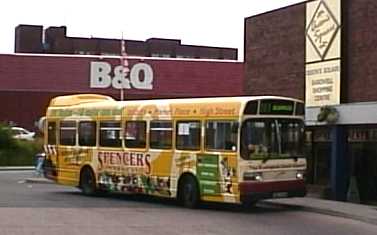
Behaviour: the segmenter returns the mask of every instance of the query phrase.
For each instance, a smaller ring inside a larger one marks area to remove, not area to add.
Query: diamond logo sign
[[[309,40],[317,53],[321,59],[324,60],[329,49],[336,35],[339,30],[340,26],[333,14],[328,7],[324,1],[320,1],[319,5],[315,11],[306,31],[306,35]]]

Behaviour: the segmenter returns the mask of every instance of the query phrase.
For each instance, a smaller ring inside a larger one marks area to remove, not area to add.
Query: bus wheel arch
[[[97,191],[97,185],[95,174],[91,166],[89,165],[84,165],[80,171],[80,177],[79,186],[83,194],[89,196],[94,195]]]
[[[180,204],[187,208],[195,208],[199,205],[200,201],[200,192],[199,183],[197,179],[192,173],[186,172],[181,175],[178,181],[177,189],[178,189],[177,195],[177,199]]]

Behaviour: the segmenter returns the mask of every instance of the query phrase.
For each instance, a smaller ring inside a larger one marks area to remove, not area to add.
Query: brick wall
[[[377,101],[377,52],[376,48],[377,42],[377,1],[373,0],[347,0],[348,4],[347,8],[348,12],[346,21],[348,30],[347,37],[348,42],[346,46],[347,50],[348,67],[347,68],[348,74],[347,78],[348,78],[347,90],[348,102]]]
[[[268,94],[290,96],[301,99],[305,98],[305,26],[306,3],[302,3],[245,19],[245,93],[253,95]],[[343,44],[343,59],[347,61],[342,80],[343,96],[346,103],[377,101],[377,50],[375,50],[377,43],[377,0],[343,0],[345,11],[343,18],[344,31]]]
[[[46,106],[51,98],[57,95],[79,93],[97,93],[109,95],[119,100],[120,91],[112,88],[96,89],[90,88],[90,61],[102,61],[110,63],[113,67],[119,64],[119,59],[110,57],[78,56],[65,57],[61,56],[50,56],[0,55],[0,99],[2,103],[0,111],[0,121],[12,121],[31,129],[35,121],[44,113]],[[185,97],[220,96],[233,96],[242,95],[243,79],[243,64],[238,62],[171,60],[144,59],[129,59],[130,66],[139,62],[149,63],[154,71],[153,90],[137,90],[133,89],[125,91],[127,99],[162,98]]]
[[[36,130],[34,123],[39,120],[40,117],[45,116],[45,112],[48,105],[49,101],[52,97],[56,96],[56,93],[42,92],[16,91],[0,91],[0,99],[2,102],[0,110],[0,122],[7,122],[12,121],[17,125],[21,126],[30,130]]]
[[[304,75],[305,73],[305,38],[304,34],[305,28],[305,4],[299,4],[289,7],[244,19],[245,21],[245,93],[252,95],[279,95],[297,98],[304,99],[305,79]]]

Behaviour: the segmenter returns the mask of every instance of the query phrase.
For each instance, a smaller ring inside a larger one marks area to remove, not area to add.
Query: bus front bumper
[[[241,202],[255,202],[259,200],[266,199],[279,198],[300,197],[304,197],[307,192],[304,180],[294,180],[290,181],[265,182],[243,182],[239,184],[240,188]]]

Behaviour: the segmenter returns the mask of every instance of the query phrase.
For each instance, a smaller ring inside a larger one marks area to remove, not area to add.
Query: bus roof
[[[253,100],[276,99],[292,100],[293,101],[302,103],[303,101],[293,98],[286,97],[280,96],[248,96],[226,97],[217,97],[195,98],[184,98],[162,99],[153,99],[137,100],[115,101],[112,97],[104,95],[94,94],[79,94],[75,95],[58,96],[52,99],[50,103],[49,107],[60,107],[75,106],[77,105],[83,108],[87,106],[91,107],[99,105],[104,106],[118,106],[122,107],[138,105],[145,105],[172,104],[209,103],[238,103],[242,104]]]
[[[265,100],[283,100],[302,103],[302,101],[296,99],[278,96],[250,96],[228,97],[191,98],[163,99],[137,100],[117,101],[108,96],[91,94],[82,94],[80,95],[73,95],[57,97],[51,101],[47,112],[47,116],[52,117],[85,116],[108,117],[121,115],[128,117],[143,117],[146,115],[152,117],[182,117],[207,117],[209,116],[221,118],[228,117],[239,117],[243,112],[245,107],[250,101]]]
[[[110,101],[114,102],[115,100],[109,96],[102,95],[96,94],[79,94],[75,95],[70,95],[60,96],[53,98],[50,102],[50,107],[55,107],[79,105],[83,104],[92,103],[96,103],[102,101]]]

